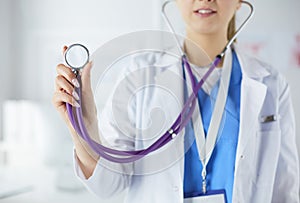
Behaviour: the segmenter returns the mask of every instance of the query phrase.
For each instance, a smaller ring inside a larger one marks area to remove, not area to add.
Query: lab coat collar
[[[264,78],[271,74],[269,70],[267,65],[252,57],[250,57],[243,53],[238,45],[235,45],[234,48],[237,54],[239,62],[240,63],[243,76],[242,75],[241,93],[240,120],[240,124],[239,139],[236,154],[236,167],[235,174],[242,158],[246,156],[253,156],[253,154],[249,154],[245,155],[245,150],[248,145],[252,145],[255,140],[255,136],[257,128],[255,127],[258,123],[259,115],[263,105],[267,92],[267,86],[262,82]]]
[[[269,70],[264,67],[267,67],[268,65],[258,60],[254,57],[251,57],[243,52],[243,50],[239,44],[237,43],[233,45],[233,49],[236,51],[239,61],[243,75],[244,76],[261,81],[262,81],[263,78],[268,76],[271,74]],[[260,67],[264,66],[263,67],[265,68],[259,68]]]
[[[263,100],[265,96],[264,92],[266,88],[264,84],[262,83],[263,79],[271,74],[269,69],[267,69],[268,65],[256,59],[245,54],[240,46],[237,43],[232,46],[236,53],[241,68],[243,85],[248,87],[242,87],[242,91],[246,90],[247,94],[243,95],[246,97],[250,97],[253,96],[253,98],[249,98],[248,102],[253,100],[254,98],[257,102],[254,101],[248,104],[251,105],[258,102],[258,100]],[[181,64],[181,56],[177,46],[173,46],[172,48],[165,50],[165,54],[162,55],[161,60],[157,60],[159,64],[154,64],[161,67],[161,73],[157,76],[156,80],[164,81],[165,84],[171,81],[164,78],[168,78],[169,71],[176,73],[180,77],[183,82],[183,78]],[[183,40],[181,40],[182,46],[183,44]],[[248,90],[249,87],[254,88]],[[262,92],[257,91],[260,89]]]
[[[231,45],[236,52],[238,56],[241,67],[242,72],[244,76],[261,81],[265,77],[269,76],[270,75],[270,71],[268,69],[264,68],[255,68],[260,66],[267,67],[268,65],[258,60],[255,60],[255,57],[250,57],[249,55],[245,54],[242,47],[237,43],[233,44],[235,45]],[[178,63],[181,59],[181,54],[176,45],[166,49],[165,52],[168,56],[169,57],[163,57],[163,61],[160,61],[160,63],[163,62],[163,64],[167,66],[174,65],[174,63]],[[182,48],[184,44],[184,39],[179,37],[179,41],[181,45]]]

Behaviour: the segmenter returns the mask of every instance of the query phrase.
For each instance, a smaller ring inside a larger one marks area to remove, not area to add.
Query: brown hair
[[[234,14],[228,25],[227,34],[227,39],[229,40],[233,37],[236,30],[236,27],[235,16]],[[235,40],[234,40],[235,42],[237,41]]]

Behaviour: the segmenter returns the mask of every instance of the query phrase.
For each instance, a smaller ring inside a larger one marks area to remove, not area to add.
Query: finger
[[[60,75],[56,77],[56,83],[55,81],[56,87],[56,91],[63,91],[69,94],[70,95],[71,95],[76,99],[74,100],[79,100],[79,96],[75,90],[73,85],[72,85],[62,76]]]
[[[71,94],[74,89],[74,86],[71,84],[69,82],[64,76],[60,75],[58,75],[55,80],[56,90],[57,91],[65,90],[67,93]]]
[[[91,71],[93,64],[93,63],[91,60],[89,63],[88,62],[84,68],[83,67],[81,79],[82,79],[82,85],[86,87],[89,87],[90,89],[91,85]]]
[[[61,75],[67,79],[69,83],[75,85],[73,86],[78,87],[80,86],[78,80],[77,80],[75,75],[70,68],[69,68],[63,64],[58,64],[56,68],[58,75]]]
[[[62,105],[63,104],[68,103],[75,107],[80,107],[79,103],[73,98],[74,97],[65,92],[61,91],[56,91],[53,96],[52,103],[53,101],[54,106],[58,107]]]

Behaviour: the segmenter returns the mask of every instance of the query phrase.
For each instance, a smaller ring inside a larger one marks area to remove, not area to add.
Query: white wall
[[[11,8],[11,2],[8,0],[1,0],[0,5],[0,43],[2,48],[0,50],[0,62],[1,60],[0,68],[0,72],[3,74],[0,74],[0,106],[5,99],[10,97],[11,95],[12,90],[14,89],[13,84],[11,78],[12,73],[10,56],[11,58],[11,16],[10,12]],[[2,108],[0,108],[0,141],[3,133],[2,128],[3,130],[2,123]]]
[[[11,85],[12,83],[11,78],[12,74],[11,63],[11,36],[12,22],[10,10],[11,10],[11,1],[7,0],[1,0],[0,5],[0,30],[1,28],[0,37],[0,43],[2,48],[0,50],[0,55],[1,59],[0,70],[2,74],[0,74],[0,86],[2,87],[0,90],[1,94],[0,95],[0,100],[1,100],[10,96],[11,96]]]
[[[28,0],[24,1],[20,0],[13,0],[14,4],[13,9],[15,23],[15,30],[17,36],[14,40],[18,41],[13,51],[17,54],[19,60],[15,61],[14,68],[22,73],[18,75],[18,81],[23,87],[21,91],[16,91],[15,98],[41,99],[50,100],[53,86],[53,81],[49,80],[49,76],[55,76],[55,67],[58,62],[62,62],[61,57],[61,49],[63,45],[67,45],[76,42],[81,42],[87,45],[91,49],[96,48],[106,41],[122,34],[136,30],[145,29],[158,28],[157,15],[152,15],[157,13],[156,6],[156,1],[138,0],[125,1],[117,0],[112,5],[111,1],[101,0],[74,1],[70,0],[61,1],[57,0],[50,1]]]

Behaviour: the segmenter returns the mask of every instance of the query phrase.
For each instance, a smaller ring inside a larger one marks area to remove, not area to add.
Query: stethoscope
[[[122,151],[110,148],[100,144],[95,141],[90,137],[84,123],[81,105],[82,99],[79,100],[80,107],[74,108],[68,103],[66,105],[69,118],[72,125],[80,137],[85,140],[90,147],[95,152],[101,157],[110,161],[118,163],[127,163],[136,161],[157,150],[176,138],[180,131],[185,128],[192,116],[195,108],[197,93],[207,79],[223,58],[227,49],[229,49],[238,35],[253,15],[254,11],[253,5],[245,1],[240,1],[250,7],[250,13],[248,16],[235,33],[233,37],[229,40],[224,49],[214,60],[211,64],[210,67],[199,82],[196,81],[192,73],[191,67],[187,58],[181,47],[181,45],[177,37],[170,21],[166,13],[165,9],[168,4],[175,1],[166,1],[162,7],[162,14],[166,22],[175,38],[177,46],[182,56],[181,58],[182,62],[182,68],[186,69],[192,84],[192,93],[187,99],[182,110],[170,128],[156,141],[146,149],[134,151]],[[81,82],[80,70],[89,62],[89,52],[87,48],[80,44],[74,44],[69,47],[65,53],[65,60],[75,74],[80,84]],[[82,95],[81,84],[79,88],[75,87],[75,90],[79,96],[80,99]]]

